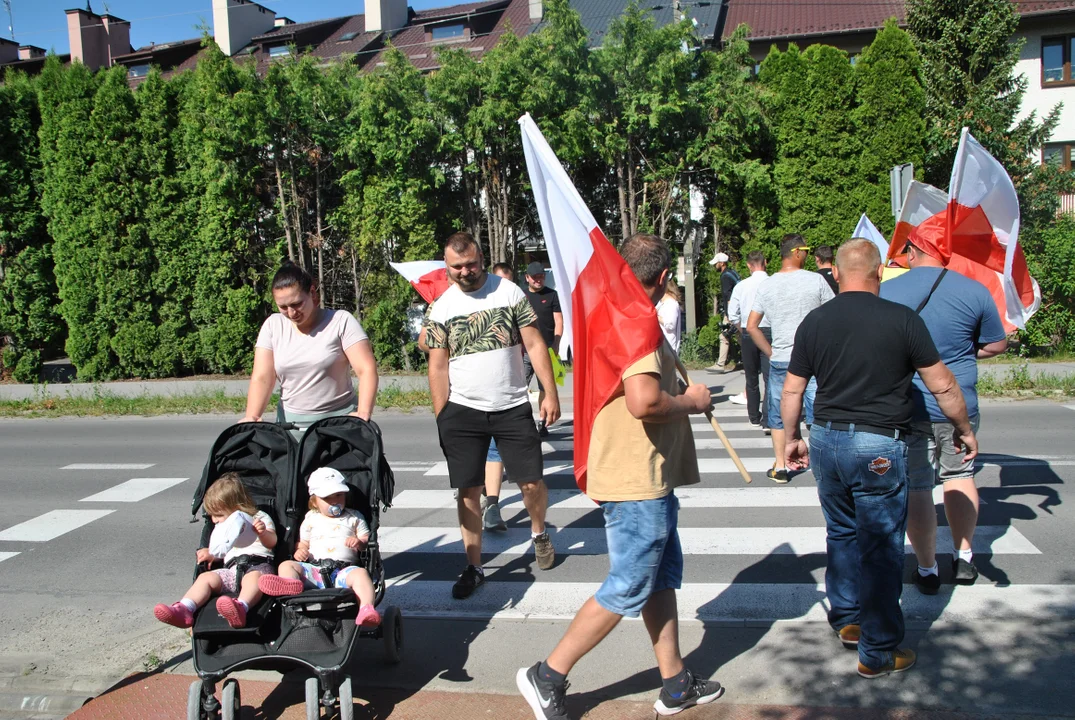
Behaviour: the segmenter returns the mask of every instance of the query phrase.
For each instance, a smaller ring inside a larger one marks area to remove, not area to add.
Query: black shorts
[[[528,354],[524,353],[523,358],[524,370],[526,374],[526,382],[528,389],[531,381],[536,375]],[[540,379],[537,379],[537,385],[540,392],[544,392],[544,389]]]
[[[540,438],[532,414],[529,402],[506,411],[486,412],[448,402],[436,419],[441,447],[447,462],[451,488],[469,488],[484,485],[486,459],[491,439],[495,439],[509,479],[517,483],[535,482],[543,478],[543,463]]]

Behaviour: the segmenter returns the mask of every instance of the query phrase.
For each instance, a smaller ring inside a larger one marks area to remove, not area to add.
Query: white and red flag
[[[1018,242],[1020,219],[1019,201],[1013,183],[1001,164],[986,151],[964,127],[953,167],[947,201],[942,209],[934,209],[939,191],[928,186],[922,197],[928,197],[928,203],[914,202],[923,213],[927,205],[935,211],[923,219],[916,217],[910,222],[898,224],[890,249],[890,257],[901,252],[907,240],[939,260],[950,269],[980,282],[990,291],[1008,333],[1024,327],[1026,322],[1038,309],[1041,301],[1039,286],[1029,273],[1024,254]]]
[[[401,274],[414,288],[427,303],[431,303],[450,287],[451,283],[448,278],[444,261],[433,260],[396,263],[390,263],[391,267]]]
[[[620,255],[606,238],[532,118],[527,114],[519,119],[526,163],[563,313],[564,333],[560,347],[563,358],[571,348],[573,363],[574,428],[574,470],[578,486],[585,492],[588,452],[593,424],[599,411],[622,391],[622,373],[633,363],[656,350],[664,342],[653,303]]]

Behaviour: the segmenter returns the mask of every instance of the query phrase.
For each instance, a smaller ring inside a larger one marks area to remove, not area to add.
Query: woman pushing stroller
[[[310,588],[351,588],[360,603],[355,625],[374,628],[381,624],[381,617],[375,607],[375,590],[369,573],[358,564],[358,554],[368,543],[370,529],[360,513],[345,507],[348,489],[340,472],[328,466],[315,469],[308,479],[309,510],[300,527],[299,542],[294,555],[295,561],[282,562],[277,575],[262,575],[257,583],[261,592],[270,596],[296,595]]]

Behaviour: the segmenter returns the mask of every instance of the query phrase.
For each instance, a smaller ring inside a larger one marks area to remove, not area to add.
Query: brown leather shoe
[[[897,649],[894,653],[894,657],[892,662],[878,669],[871,669],[866,666],[860,661],[858,664],[858,674],[862,677],[868,679],[872,679],[884,676],[889,674],[902,672],[908,670],[916,664],[916,654],[913,650],[907,649]]]
[[[860,638],[860,626],[857,624],[850,624],[845,626],[838,631],[839,638],[845,648],[852,649],[856,649]]]

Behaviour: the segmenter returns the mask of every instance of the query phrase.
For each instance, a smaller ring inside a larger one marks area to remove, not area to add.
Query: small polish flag
[[[431,303],[450,287],[451,283],[448,279],[444,261],[422,261],[395,263],[389,264],[404,277],[427,303]]]
[[[881,257],[887,257],[889,250],[889,245],[884,237],[868,217],[865,213],[863,213],[852,235],[852,238],[861,238],[869,240],[878,247]]]
[[[526,163],[563,311],[564,332],[560,346],[561,356],[566,358],[569,347],[573,354],[574,434],[574,472],[578,486],[585,492],[590,435],[597,415],[622,389],[622,373],[632,364],[658,349],[664,341],[653,303],[621,256],[606,238],[532,118],[527,114],[519,119]]]

